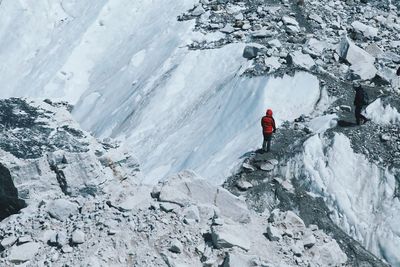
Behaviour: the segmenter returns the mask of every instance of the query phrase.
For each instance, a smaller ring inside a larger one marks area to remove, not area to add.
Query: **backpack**
[[[366,106],[367,105],[370,103],[368,94],[367,93],[364,89],[362,95],[363,93],[363,96],[362,105]]]

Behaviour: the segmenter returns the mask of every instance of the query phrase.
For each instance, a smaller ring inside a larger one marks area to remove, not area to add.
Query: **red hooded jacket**
[[[272,134],[276,129],[275,121],[273,117],[272,118],[273,113],[271,109],[268,109],[266,113],[266,116],[262,117],[261,122],[261,123],[263,130],[263,134]]]

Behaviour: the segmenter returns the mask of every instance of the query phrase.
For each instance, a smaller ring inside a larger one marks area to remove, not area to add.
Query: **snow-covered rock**
[[[345,36],[341,40],[341,41],[337,49],[337,51],[340,57],[348,61],[351,65],[351,70],[363,80],[366,80],[374,78],[377,72],[377,70],[374,65],[375,59],[374,57],[361,48],[357,46]]]

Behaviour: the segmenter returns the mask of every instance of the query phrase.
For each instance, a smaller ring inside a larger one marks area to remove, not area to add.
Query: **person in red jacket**
[[[276,128],[275,121],[273,117],[273,113],[271,109],[268,109],[266,112],[266,116],[262,117],[261,121],[261,125],[263,130],[263,137],[264,137],[262,149],[263,149],[263,151],[269,152],[270,150],[272,135],[272,134],[276,132]]]

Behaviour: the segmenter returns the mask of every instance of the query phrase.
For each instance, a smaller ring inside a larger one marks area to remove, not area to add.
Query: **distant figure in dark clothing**
[[[363,88],[358,84],[354,84],[354,86],[353,86],[356,92],[355,95],[354,103],[355,109],[355,116],[357,125],[360,125],[362,121],[363,124],[370,120],[361,114],[363,106],[368,105],[368,100],[365,92]]]
[[[399,75],[400,77],[400,67],[399,67],[396,73],[398,77]]]
[[[271,109],[268,109],[266,113],[266,116],[262,117],[261,121],[261,125],[263,129],[263,145],[262,147],[263,151],[269,152],[270,150],[271,142],[273,133],[277,132],[276,131],[276,128],[275,121],[272,115],[273,115],[273,113]]]

